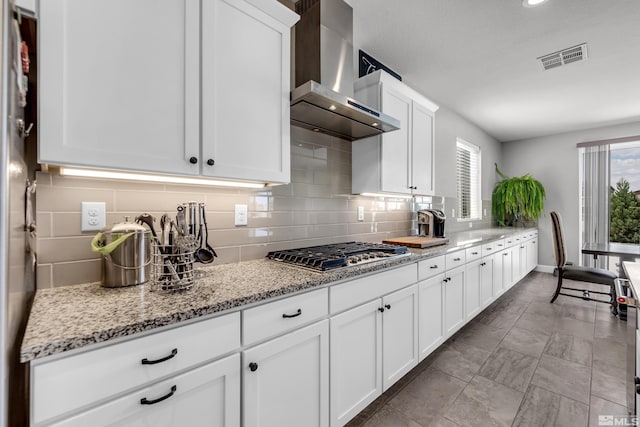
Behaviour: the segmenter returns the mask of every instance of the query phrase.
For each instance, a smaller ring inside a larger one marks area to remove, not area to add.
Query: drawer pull
[[[453,261],[461,261],[461,258],[454,258]]]
[[[174,348],[169,355],[157,360],[149,360],[146,358],[142,359],[141,362],[144,365],[151,365],[164,362],[176,356],[178,352],[177,348]]]
[[[488,246],[487,251],[491,251],[492,249],[493,248],[489,247]]]
[[[384,307],[389,310],[391,309],[391,305],[390,304],[386,304]]]
[[[152,405],[163,401],[173,396],[174,394],[177,390],[177,386],[173,385],[169,393],[163,396],[156,399],[150,400],[149,401],[146,397],[141,399],[140,402],[143,405]]]
[[[255,372],[258,368],[258,364],[254,362],[251,362],[249,365],[249,369],[253,372]]]
[[[479,252],[473,252],[470,254],[475,255],[479,254],[477,253]],[[489,250],[491,249],[489,248],[488,248]]]
[[[282,317],[285,318],[293,318],[301,315],[302,313],[301,309],[298,309],[296,313],[294,314],[288,315],[290,314],[282,314]]]
[[[384,312],[386,310],[382,307],[380,307],[377,309],[381,312]]]
[[[438,267],[437,263],[436,265],[433,265],[429,267],[432,269],[438,268]]]

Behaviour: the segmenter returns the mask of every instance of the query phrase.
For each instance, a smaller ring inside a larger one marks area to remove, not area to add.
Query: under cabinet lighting
[[[147,174],[90,169],[84,169],[61,167],[59,170],[60,175],[97,178],[154,182],[178,184],[216,186],[249,188],[264,188],[268,184],[236,181],[228,181],[198,178],[196,178]]]
[[[546,2],[548,0],[523,0],[522,3],[524,7],[533,7],[538,6]]]
[[[394,194],[378,193],[362,193],[359,195],[364,196],[374,197],[393,198],[403,198],[410,199],[414,197],[413,195]]]

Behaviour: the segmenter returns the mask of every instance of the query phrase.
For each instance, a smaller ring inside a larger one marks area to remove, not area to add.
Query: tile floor
[[[625,323],[610,315],[608,305],[560,296],[554,304],[548,303],[557,282],[551,274],[533,272],[486,309],[350,422],[347,427],[506,426],[598,426],[598,415],[626,415],[625,382]]]

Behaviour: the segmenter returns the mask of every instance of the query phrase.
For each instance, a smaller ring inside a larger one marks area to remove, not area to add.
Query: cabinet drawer
[[[419,280],[423,280],[432,277],[445,271],[445,256],[441,255],[436,257],[425,260],[418,263],[418,276]]]
[[[475,247],[468,248],[465,250],[465,254],[466,262],[469,262],[473,260],[481,258],[482,254],[482,247],[480,246],[473,246]]]
[[[163,381],[115,400],[54,424],[53,427],[78,427],[112,425],[135,425],[160,427],[204,425],[219,426],[240,426],[240,355],[236,353],[228,357]],[[164,401],[153,404],[141,404],[141,399],[156,400],[166,396]]]
[[[32,422],[36,424],[57,416],[116,394],[121,393],[232,351],[240,346],[240,313],[234,313],[223,316],[179,327],[52,361],[37,364],[32,367]]]
[[[417,282],[417,268],[415,263],[409,265],[375,274],[359,279],[331,286],[329,296],[331,314],[336,313],[372,300]]]
[[[486,243],[482,245],[482,255],[485,256],[495,253],[504,248],[504,240],[497,240],[492,242]]]
[[[465,255],[466,255],[464,250],[460,250],[446,255],[446,259],[445,264],[447,270],[466,264]]]
[[[245,346],[255,342],[311,322],[328,314],[328,289],[322,289],[283,299],[243,311],[243,340]]]

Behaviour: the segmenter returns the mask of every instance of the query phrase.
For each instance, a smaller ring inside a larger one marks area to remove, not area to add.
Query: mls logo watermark
[[[603,415],[599,415],[598,422],[598,426],[640,426],[640,421],[637,415],[631,416],[625,416]]]

